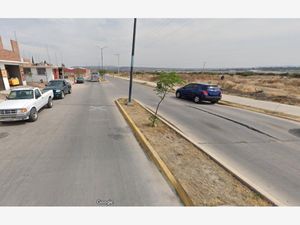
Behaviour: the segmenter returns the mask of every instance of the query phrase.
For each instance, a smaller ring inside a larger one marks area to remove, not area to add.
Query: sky
[[[300,19],[177,19],[173,18],[157,19],[144,19],[138,18],[137,23],[134,65],[148,67],[197,68],[219,68],[277,66],[300,66]],[[10,48],[9,40],[17,38],[22,56],[28,58],[34,57],[35,61],[45,60],[55,64],[63,63],[69,66],[101,66],[100,48],[103,47],[104,66],[117,66],[117,54],[120,54],[120,66],[130,66],[133,29],[133,19],[108,19],[100,18],[98,19],[0,19],[0,34],[3,40],[5,48]]]

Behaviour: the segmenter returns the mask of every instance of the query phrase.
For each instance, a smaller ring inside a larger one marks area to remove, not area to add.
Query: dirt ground
[[[179,73],[186,83],[195,82],[202,82],[214,84],[218,84],[222,89],[225,94],[229,94],[241,96],[248,97],[260,100],[264,100],[276,102],[293,105],[300,105],[300,78],[290,77],[292,76],[268,75],[253,75],[249,76],[235,75],[224,75],[224,79],[221,81],[221,75],[213,74],[195,74]],[[143,74],[135,74],[134,77],[138,79],[156,82],[157,75],[148,73]],[[123,76],[128,76],[127,74],[123,74]]]
[[[169,168],[175,177],[179,180],[186,191],[191,198],[195,205],[202,206],[219,206],[223,205],[242,206],[268,206],[271,204],[259,194],[253,191],[243,184],[236,178],[210,158],[162,122],[158,122],[158,126],[154,127],[151,127],[149,118],[150,114],[138,104],[134,102],[133,106],[124,105],[126,100],[122,99],[118,102],[120,102],[130,116],[141,131]]]

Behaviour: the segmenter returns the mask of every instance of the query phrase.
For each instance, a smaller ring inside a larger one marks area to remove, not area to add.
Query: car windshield
[[[63,87],[63,81],[50,81],[48,84],[48,86],[62,87]]]
[[[7,99],[11,100],[26,99],[33,99],[33,91],[31,90],[14,90],[12,91],[11,91],[7,98]]]

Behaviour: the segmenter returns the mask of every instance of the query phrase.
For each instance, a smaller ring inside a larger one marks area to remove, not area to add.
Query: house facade
[[[40,63],[36,64],[24,64],[23,67],[25,78],[27,82],[39,82],[48,83],[50,80],[59,79],[59,69],[57,66],[45,63]]]
[[[23,61],[20,55],[19,48],[17,41],[11,40],[10,41],[11,46],[11,50],[7,49],[4,49],[1,37],[0,35],[0,91],[3,90],[8,90],[14,85],[26,85],[26,82],[24,78],[24,72],[22,66],[24,62]],[[17,80],[17,84],[16,82],[12,83],[12,80]]]

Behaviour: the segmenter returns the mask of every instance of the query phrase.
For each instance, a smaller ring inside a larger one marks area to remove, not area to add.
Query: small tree
[[[102,69],[98,71],[102,79],[104,79],[104,74],[108,73],[107,72],[107,71],[103,69],[102,71]]]
[[[103,69],[104,70],[101,69],[98,71],[100,75],[104,75],[107,71]]]
[[[174,72],[167,73],[165,72],[161,72],[158,77],[158,79],[156,83],[156,87],[155,90],[157,95],[160,99],[160,100],[157,105],[156,110],[154,115],[150,117],[151,123],[152,121],[152,126],[155,126],[155,123],[157,119],[157,115],[160,105],[165,98],[167,93],[172,90],[175,85],[178,84],[182,83],[183,81],[179,75],[178,75]]]

